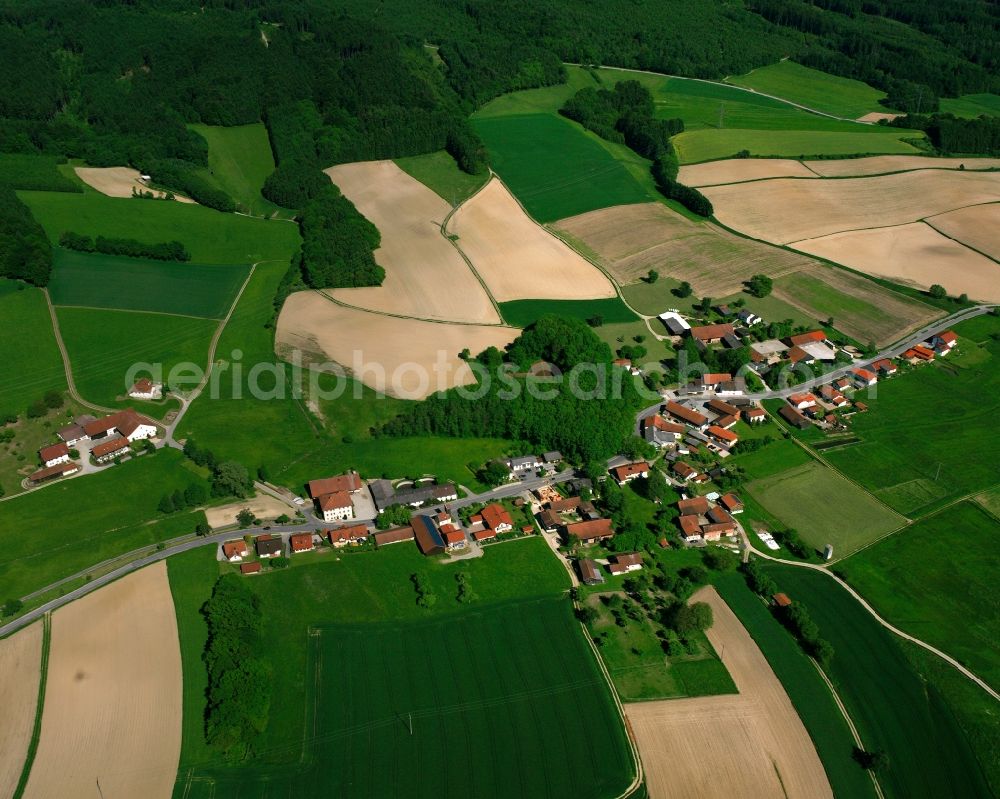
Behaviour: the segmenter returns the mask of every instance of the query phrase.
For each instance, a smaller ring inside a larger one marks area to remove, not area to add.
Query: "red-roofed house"
[[[451,523],[443,524],[439,529],[447,550],[452,550],[465,547],[468,543],[464,532]]]
[[[99,463],[105,463],[123,455],[130,450],[130,445],[128,440],[124,438],[117,438],[112,440],[100,443],[91,448],[91,456]]]
[[[692,327],[689,334],[695,339],[705,344],[712,344],[721,341],[725,336],[734,334],[734,328],[732,324],[714,324],[702,326]]]
[[[947,330],[934,336],[931,340],[931,345],[939,354],[944,355],[951,351],[958,343],[957,335],[952,330]]]
[[[872,363],[872,368],[882,375],[888,376],[896,373],[897,368],[891,360],[887,358],[883,358]]]
[[[712,425],[706,429],[706,434],[711,437],[724,446],[731,447],[739,441],[738,435],[729,430],[723,428],[716,425]]]
[[[156,400],[161,398],[162,394],[162,384],[154,383],[149,378],[145,378],[138,379],[129,390],[128,395],[133,398],[147,400]]]
[[[744,419],[750,424],[761,423],[765,421],[767,417],[766,411],[762,408],[748,408],[743,411]]]
[[[312,534],[308,533],[302,533],[298,534],[292,534],[289,538],[290,547],[292,553],[298,553],[312,551],[314,547]]]
[[[799,346],[811,343],[821,343],[827,341],[827,333],[818,330],[808,332],[791,336],[788,341],[793,346]]]
[[[611,470],[612,474],[620,485],[624,485],[639,477],[648,477],[650,468],[646,461],[622,465]]]
[[[706,515],[710,507],[708,501],[705,497],[695,497],[681,500],[677,504],[680,515]]]
[[[583,543],[592,543],[602,539],[613,537],[614,533],[611,520],[602,518],[568,524],[565,528],[567,539],[575,539]]]
[[[683,405],[674,401],[668,401],[664,408],[665,412],[672,417],[692,426],[701,429],[708,423],[708,417]]]
[[[871,386],[877,383],[878,378],[876,373],[864,368],[858,367],[851,370],[855,381],[860,387]]]
[[[682,480],[687,481],[696,478],[699,473],[697,470],[688,464],[682,461],[675,461],[672,467],[675,474]]]
[[[935,355],[934,351],[921,345],[915,345],[914,347],[906,351],[903,357],[911,361],[930,361],[934,359]]]
[[[496,538],[497,534],[496,532],[488,528],[484,528],[484,529],[473,532],[472,537],[478,544]]]
[[[67,463],[70,459],[69,448],[63,441],[55,444],[44,447],[39,450],[39,458],[46,468],[54,466],[61,463]]]
[[[244,540],[236,540],[223,543],[222,550],[224,557],[230,562],[239,562],[250,553],[248,547]]]
[[[820,395],[824,400],[835,407],[842,407],[848,404],[848,401],[842,393],[829,385],[824,385],[820,387]]]
[[[369,536],[367,526],[363,524],[349,526],[331,529],[325,531],[327,538],[334,547],[342,547],[346,545],[350,545],[355,546],[365,542]]]
[[[249,563],[244,563],[240,565],[240,570],[241,574],[246,575],[259,574],[262,570],[262,566],[260,562],[253,562]]]
[[[704,373],[700,379],[700,386],[703,391],[716,388],[719,384],[727,382],[732,380],[732,375],[729,373]]]
[[[323,494],[318,497],[316,502],[325,522],[331,522],[342,520],[348,520],[354,518],[353,502],[350,495],[345,490]]]
[[[496,534],[501,534],[513,530],[513,520],[505,508],[500,503],[493,503],[483,508],[480,514],[485,527],[491,530]]]
[[[609,557],[609,570],[612,575],[619,575],[631,572],[642,570],[642,557],[639,553],[633,552],[614,555]]]
[[[701,525],[697,516],[691,515],[683,515],[677,518],[681,529],[681,536],[686,542],[691,543],[702,539]]]
[[[789,362],[793,364],[803,363],[808,365],[815,362],[815,357],[798,345],[793,345],[787,352]]]
[[[94,440],[104,438],[115,432],[123,436],[130,442],[141,439],[146,439],[156,436],[157,427],[151,421],[141,416],[131,409],[125,409],[85,424],[83,429],[86,436]]]
[[[793,407],[799,410],[803,410],[816,405],[816,398],[813,394],[806,392],[801,393],[796,393],[789,396],[788,399],[789,404]]]
[[[719,502],[729,513],[735,515],[743,512],[744,508],[743,504],[736,495],[730,492],[720,497]]]

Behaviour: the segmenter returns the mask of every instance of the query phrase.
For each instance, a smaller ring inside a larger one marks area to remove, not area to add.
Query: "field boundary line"
[[[896,627],[882,617],[866,599],[847,582],[825,566],[811,563],[791,561],[769,555],[754,548],[754,553],[760,557],[779,564],[810,569],[826,575],[835,581],[846,591],[882,626],[899,637],[925,649],[943,660],[980,687],[1000,704],[1000,693],[952,656],[930,644]]]
[[[190,319],[205,321],[218,321],[222,318],[213,316],[200,316],[170,312],[136,309],[131,309],[82,305],[64,304],[57,304],[53,306],[57,308],[77,309],[99,311],[108,311],[125,313],[146,314],[176,317]]]
[[[34,762],[40,739],[47,681],[47,672],[51,642],[51,613],[46,613],[42,619],[42,633],[41,656],[39,684],[36,703],[36,712],[31,736],[19,780],[11,799],[21,799],[26,788]]]
[[[342,307],[362,312],[411,321],[417,321],[445,325],[457,325],[475,327],[492,327],[499,328],[512,327],[503,321],[503,316],[499,314],[501,321],[497,323],[483,322],[459,321],[427,318],[361,307],[331,296],[327,292],[332,289],[309,289],[331,302]],[[492,296],[488,294],[492,302]]]
[[[63,361],[64,372],[67,384],[67,391],[74,400],[85,407],[103,414],[113,413],[112,409],[89,402],[83,399],[77,390],[73,377],[71,361],[61,333],[55,307],[52,303],[48,289],[45,287],[41,288],[45,297],[48,308],[56,343]]]
[[[990,260],[996,263],[1000,264],[1000,259],[974,247],[969,244],[946,233],[938,228],[930,221],[937,216],[942,216],[945,214],[938,214],[933,216],[923,218],[920,221],[927,225],[940,235]],[[1000,205],[1000,202],[996,203],[986,203],[989,205]]]

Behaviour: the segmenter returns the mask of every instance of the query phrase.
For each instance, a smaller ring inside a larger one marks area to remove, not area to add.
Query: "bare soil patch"
[[[714,625],[707,634],[716,650],[724,653],[723,660],[738,688],[740,694],[628,704],[624,708],[640,749],[650,799],[728,799],[732,797],[753,797],[757,799],[813,799],[834,796],[810,737],[762,653],[714,588],[706,586],[691,598],[708,603],[714,611]]]
[[[1000,168],[1000,158],[947,158],[924,156],[896,155],[885,155],[851,159],[825,160],[816,160],[803,162],[808,168],[824,177],[866,176],[921,169],[938,169],[959,170],[963,165],[966,170],[981,170],[995,168]]]
[[[531,219],[499,180],[495,179],[458,209],[449,225],[449,231],[458,236],[458,245],[470,260],[498,302],[538,298],[558,300],[616,297],[616,291],[606,276],[580,255]]]
[[[110,197],[129,198],[133,196],[133,190],[147,192],[152,191],[159,196],[165,196],[163,191],[151,189],[139,180],[140,174],[137,170],[126,167],[75,167],[74,170],[80,179],[98,191]],[[195,203],[191,198],[174,194],[175,200],[184,203]]]
[[[636,283],[653,268],[662,275],[690,283],[698,296],[722,297],[740,291],[745,280],[760,272],[775,278],[817,265],[809,258],[735,235],[713,224],[693,222],[658,202],[601,209],[559,221],[553,226],[590,251],[621,284]]]
[[[170,797],[174,785],[181,744],[182,673],[176,620],[164,561],[135,572],[53,613],[51,647],[39,747],[24,796],[28,799],[95,796],[97,778],[106,797]]]
[[[407,399],[421,399],[439,390],[474,383],[474,376],[467,364],[457,356],[466,347],[475,355],[490,346],[503,348],[521,333],[512,327],[440,323],[393,317],[338,305],[317,292],[297,292],[287,299],[279,316],[276,335],[276,351],[279,357],[288,358],[293,350],[300,350],[306,363],[335,362],[366,385],[391,395]]]
[[[965,208],[928,218],[925,222],[948,237],[955,239],[1000,261],[1000,205],[992,204]]]
[[[966,293],[973,299],[1000,302],[1000,265],[986,257],[940,234],[923,221],[899,226],[850,231],[795,242],[792,246],[800,250],[826,258],[866,273],[925,289],[940,283],[952,296]]]
[[[890,121],[902,115],[901,114],[880,112],[870,112],[856,119],[859,122],[865,122],[876,123],[882,120]]]
[[[37,622],[0,642],[0,750],[0,796],[12,796],[19,780],[32,734],[36,711],[40,672],[42,633],[42,624]]]
[[[713,202],[716,217],[725,224],[748,235],[775,243],[791,243],[855,229],[900,225],[967,206],[1000,201],[1000,173],[969,172],[935,169],[864,178],[829,180],[778,179],[704,188],[704,192]]]
[[[934,319],[945,314],[939,309],[886,288],[865,278],[847,271],[825,265],[818,265],[814,270],[802,271],[778,281],[773,290],[774,296],[819,322],[833,315],[836,328],[862,343],[874,342],[878,345],[887,344],[921,328]]]
[[[796,159],[761,159],[729,159],[681,166],[678,179],[682,183],[689,186],[700,187],[742,182],[771,178],[786,177],[817,178],[816,174]]]
[[[282,515],[292,515],[293,511],[286,504],[266,493],[243,501],[206,509],[205,513],[208,525],[214,529],[225,527],[235,524],[237,514],[245,508],[250,510],[257,518],[264,520],[272,520]]]
[[[422,318],[499,324],[500,318],[487,293],[454,246],[441,234],[441,226],[451,209],[448,203],[391,161],[375,161],[338,165],[325,171],[342,192],[381,232],[381,245],[374,258],[387,272],[382,286],[332,290],[331,295],[347,303],[363,308]]]

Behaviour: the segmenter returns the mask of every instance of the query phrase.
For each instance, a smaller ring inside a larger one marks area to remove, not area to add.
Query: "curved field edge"
[[[51,645],[51,616],[47,614],[42,618],[41,625],[42,634],[40,656],[39,677],[32,729],[20,775],[12,795],[12,799],[21,799],[29,779],[36,755],[41,734],[41,728],[45,697],[49,657]]]

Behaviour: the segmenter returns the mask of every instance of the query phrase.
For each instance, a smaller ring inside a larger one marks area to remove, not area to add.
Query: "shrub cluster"
[[[232,760],[243,760],[252,754],[255,742],[267,726],[271,697],[272,664],[261,655],[264,650],[262,639],[263,616],[259,599],[236,574],[225,574],[217,580],[211,596],[202,609],[208,628],[208,639],[203,657],[208,672],[207,705],[205,720],[205,732],[208,743]]]
[[[192,257],[181,241],[174,241],[150,244],[131,239],[111,238],[99,236],[94,239],[88,236],[66,230],[60,237],[59,243],[62,247],[83,252],[97,252],[102,254],[170,261],[189,261]]]
[[[209,450],[200,448],[191,438],[185,442],[183,449],[184,454],[195,464],[209,469],[212,473],[211,482],[211,495],[217,497],[234,496],[241,499],[249,496],[253,489],[253,480],[248,470],[244,465],[234,461],[218,461],[214,453]]]

